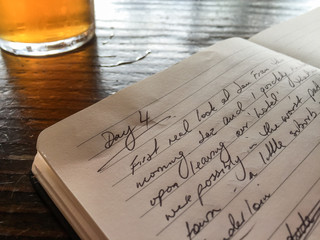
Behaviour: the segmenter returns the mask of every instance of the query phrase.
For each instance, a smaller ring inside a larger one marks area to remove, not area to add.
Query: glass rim
[[[59,40],[50,42],[32,43],[26,42],[16,42],[5,40],[0,38],[0,48],[6,51],[15,55],[27,56],[40,57],[54,55],[62,53],[69,52],[78,48],[82,46],[88,42],[93,38],[95,31],[95,25],[93,22],[86,31],[79,34],[75,36],[64,39]]]

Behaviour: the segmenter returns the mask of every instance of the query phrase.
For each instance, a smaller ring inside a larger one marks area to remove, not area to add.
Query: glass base
[[[74,50],[74,49],[78,48],[86,43],[94,37],[94,32],[95,28],[93,23],[90,28],[85,32],[81,33],[80,35],[61,40],[51,42],[35,43],[29,43],[13,42],[1,39],[0,40],[0,46],[3,50],[7,51],[16,55],[29,56],[47,56],[51,55],[58,54]]]

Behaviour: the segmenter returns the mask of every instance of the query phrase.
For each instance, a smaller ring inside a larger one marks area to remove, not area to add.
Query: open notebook
[[[220,42],[161,72],[135,84],[83,110],[44,130],[39,136],[36,155],[32,170],[34,174],[77,233],[82,239],[137,240],[163,239],[167,240],[194,239],[320,239],[320,74],[320,8],[260,33],[248,41],[238,38],[234,38]]]

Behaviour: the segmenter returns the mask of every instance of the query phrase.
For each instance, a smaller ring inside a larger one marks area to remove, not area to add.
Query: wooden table
[[[316,1],[300,0],[254,0],[250,1],[238,0],[185,0],[96,0],[96,38],[84,47],[74,52],[54,57],[44,58],[36,58],[18,57],[2,51],[0,57],[0,239],[68,239],[69,235],[35,191],[30,181],[30,170],[35,153],[37,136],[46,127],[108,96],[129,85],[167,68],[203,48],[211,45],[218,41],[235,36],[247,38],[272,25],[301,14],[319,5]],[[137,62],[133,60],[146,56]],[[132,61],[131,64],[118,64]]]

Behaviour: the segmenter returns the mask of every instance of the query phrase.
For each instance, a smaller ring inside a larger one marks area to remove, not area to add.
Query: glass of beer
[[[0,48],[17,55],[34,56],[44,56],[61,53],[73,50],[81,46],[90,40],[94,35],[95,26],[94,19],[94,9],[93,0],[0,0]]]

